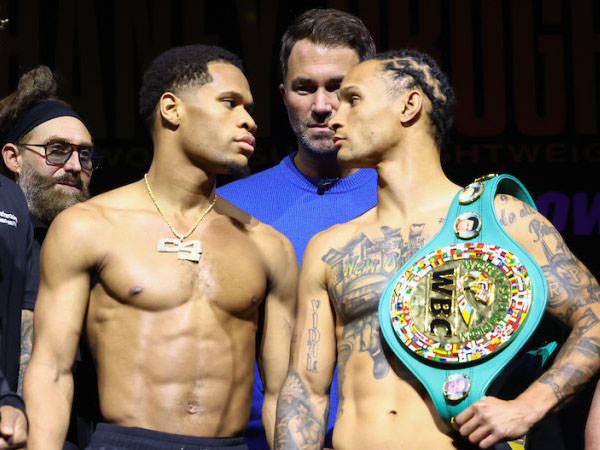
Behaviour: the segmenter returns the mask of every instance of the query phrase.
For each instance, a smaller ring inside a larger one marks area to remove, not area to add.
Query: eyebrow
[[[314,79],[308,77],[304,77],[300,76],[295,78],[291,80],[291,85],[302,83],[316,83]],[[329,83],[334,82],[341,83],[344,77],[343,75],[339,75],[326,80],[326,84]]]
[[[328,82],[334,82],[341,83],[344,77],[345,76],[336,76],[338,77],[334,77],[328,80]]]
[[[71,143],[70,139],[67,138],[63,136],[57,135],[52,135],[47,138],[45,143],[49,143],[53,141],[55,142],[57,141]],[[93,142],[88,141],[84,141],[81,143],[75,145],[79,145],[88,146],[94,146]]]
[[[293,86],[297,85],[308,84],[315,84],[314,80],[310,78],[302,77],[297,77],[293,79],[292,79],[290,84]]]
[[[341,88],[339,92],[339,95],[343,95],[347,93],[349,91],[358,88],[354,85],[349,85]]]

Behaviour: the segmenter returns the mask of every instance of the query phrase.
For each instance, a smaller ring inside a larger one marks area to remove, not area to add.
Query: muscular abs
[[[97,362],[101,407],[104,418],[113,423],[187,435],[226,436],[241,432],[247,420],[254,356],[256,325],[256,309],[263,298],[266,287],[265,273],[249,239],[237,230],[221,226],[218,232],[210,228],[199,234],[204,252],[199,263],[176,259],[176,253],[156,253],[156,242],[162,235],[124,235],[122,227],[114,237],[122,244],[111,251],[99,273],[98,281],[92,289],[86,325],[89,341]],[[224,250],[219,244],[225,237],[229,243]],[[229,253],[237,248],[235,259]]]
[[[383,226],[380,229],[381,236],[370,238],[361,233],[342,248],[332,248],[321,258],[331,268],[330,297],[336,310],[338,329],[337,347],[338,351],[338,367],[341,390],[340,388],[338,416],[344,413],[344,386],[346,367],[349,359],[359,352],[368,356],[372,366],[371,379],[378,380],[388,376],[390,367],[382,350],[377,313],[379,298],[388,281],[394,274],[424,243],[423,234],[424,224],[411,225],[407,240],[402,237],[401,230]]]
[[[339,448],[358,448],[362,445],[380,445],[383,449],[391,442],[400,443],[398,432],[405,428],[407,432],[414,426],[428,428],[430,442],[438,448],[452,448],[447,437],[435,432],[435,422],[424,390],[403,365],[397,361],[381,340],[377,309],[380,296],[390,279],[439,229],[442,219],[431,223],[418,223],[410,225],[408,231],[388,226],[380,226],[376,232],[359,233],[342,247],[330,248],[321,259],[330,267],[328,289],[336,314],[336,328],[339,387],[339,403],[334,434],[334,447]]]

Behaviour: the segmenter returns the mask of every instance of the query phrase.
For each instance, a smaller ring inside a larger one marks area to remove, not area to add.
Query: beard
[[[248,164],[240,164],[233,162],[229,162],[227,165],[227,175],[229,175],[238,178],[242,178],[246,177],[251,174],[250,168]]]
[[[296,136],[299,143],[304,149],[313,154],[319,156],[323,156],[336,153],[337,149],[333,143],[332,139],[334,132],[330,130],[316,132],[306,124],[302,125],[296,117],[290,117],[290,121],[293,131]]]
[[[90,198],[88,186],[84,184],[80,176],[67,173],[60,177],[55,178],[45,177],[36,172],[34,168],[29,164],[25,163],[19,176],[18,183],[24,193],[30,211],[32,215],[43,223],[48,224],[61,212],[65,209],[75,204],[86,200]],[[56,190],[54,186],[62,182],[67,182],[72,184],[80,190],[77,192],[61,192]]]
[[[298,141],[302,147],[311,153],[318,155],[329,155],[334,153],[338,150],[333,143],[331,137],[333,133],[321,133],[309,137],[307,131],[306,131],[297,135]]]

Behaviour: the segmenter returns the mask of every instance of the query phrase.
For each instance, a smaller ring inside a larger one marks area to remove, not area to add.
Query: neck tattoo
[[[199,262],[202,252],[201,244],[199,240],[193,240],[183,241],[193,233],[203,219],[212,209],[217,199],[216,192],[208,206],[202,213],[199,218],[187,233],[183,234],[178,233],[166,218],[159,205],[152,191],[148,181],[147,174],[144,174],[144,180],[146,189],[152,201],[158,212],[176,238],[163,238],[159,239],[157,247],[158,252],[177,253],[177,258],[183,260],[188,260],[194,262]]]

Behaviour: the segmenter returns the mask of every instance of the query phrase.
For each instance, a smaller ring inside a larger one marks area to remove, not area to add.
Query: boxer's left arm
[[[266,245],[264,251],[269,269],[269,284],[268,291],[265,301],[265,314],[263,332],[259,357],[259,361],[264,389],[264,400],[262,410],[262,418],[268,443],[272,448],[274,436],[275,418],[278,395],[287,373],[291,343],[291,338],[294,326],[296,306],[296,292],[298,269],[294,250],[289,241],[277,232],[265,240]]]
[[[497,442],[522,436],[549,412],[558,407],[577,393],[597,372],[600,367],[600,288],[597,281],[589,271],[569,250],[559,233],[547,219],[526,204],[509,196],[498,195],[495,204],[497,216],[513,239],[523,246],[543,269],[549,288],[546,311],[571,328],[570,334],[551,367],[525,391],[514,400],[506,401],[491,397],[485,397],[468,408],[455,418],[462,435],[483,448],[487,448]]]

